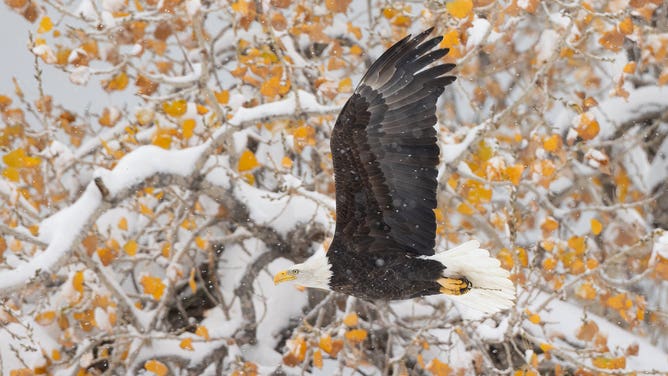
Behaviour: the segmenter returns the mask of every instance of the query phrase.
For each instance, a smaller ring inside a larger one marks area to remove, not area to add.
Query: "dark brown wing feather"
[[[337,216],[335,237],[332,246],[336,244],[359,251],[393,249],[424,255],[433,255],[436,224],[433,210],[436,206],[437,170],[439,151],[436,141],[436,102],[446,86],[455,80],[455,76],[445,76],[455,65],[443,64],[428,68],[426,67],[448,53],[447,49],[432,50],[443,38],[437,37],[424,41],[433,30],[429,29],[413,38],[407,37],[395,44],[373,63],[340,113],[332,133],[331,146],[335,176]]]

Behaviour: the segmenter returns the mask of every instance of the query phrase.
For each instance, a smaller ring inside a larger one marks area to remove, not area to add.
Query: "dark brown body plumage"
[[[436,222],[433,210],[436,206],[437,168],[439,161],[439,149],[436,142],[436,101],[445,88],[456,77],[444,75],[454,67],[451,63],[427,67],[448,53],[447,49],[434,49],[443,38],[437,37],[424,41],[433,30],[429,29],[412,39],[404,38],[389,49],[371,66],[339,115],[332,134],[331,145],[336,185],[337,217],[335,235],[327,255],[332,268],[330,289],[367,299],[404,299],[439,293],[439,285],[434,281],[442,275],[444,267],[441,263],[419,257],[434,254]]]

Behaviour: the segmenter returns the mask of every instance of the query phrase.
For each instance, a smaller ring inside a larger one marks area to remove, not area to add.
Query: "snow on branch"
[[[98,169],[94,172],[95,180],[89,183],[81,196],[70,206],[45,219],[40,225],[39,240],[48,244],[46,248],[28,261],[18,263],[13,269],[0,272],[0,293],[7,294],[21,288],[42,273],[53,272],[67,259],[100,215],[114,204],[127,198],[149,180],[158,179],[153,184],[160,186],[176,184],[190,190],[194,182],[201,180],[201,169],[212,154],[214,142],[210,140],[201,145],[181,150],[165,150],[152,145],[141,147],[123,157],[113,170]],[[238,187],[234,196],[251,209],[249,215],[260,224],[270,226],[283,235],[296,224],[318,218],[320,223],[325,223],[327,215],[323,207],[319,210],[312,200],[305,197],[290,198],[279,194],[267,196],[265,192],[241,183],[233,186]],[[319,105],[313,95],[300,91],[298,95],[292,93],[284,100],[261,105],[250,109],[240,108],[230,122],[238,126],[267,118],[285,117],[306,114],[326,114],[337,111],[339,107]],[[230,186],[227,181],[229,174],[235,172],[218,169],[211,174],[210,182],[226,189]],[[290,222],[277,221],[285,213],[293,215],[295,220]],[[220,130],[213,138],[218,139],[228,134]],[[306,210],[311,205],[315,210]]]

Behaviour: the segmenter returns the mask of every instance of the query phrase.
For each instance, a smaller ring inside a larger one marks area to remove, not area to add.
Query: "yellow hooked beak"
[[[283,282],[295,280],[296,276],[294,275],[289,273],[288,270],[284,270],[279,272],[274,276],[274,284],[276,285]]]

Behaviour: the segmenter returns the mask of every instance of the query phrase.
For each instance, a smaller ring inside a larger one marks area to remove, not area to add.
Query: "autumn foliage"
[[[34,55],[33,81],[12,80],[13,92],[0,93],[0,283],[3,330],[0,351],[3,374],[220,374],[243,375],[338,371],[396,375],[549,374],[597,375],[619,372],[659,374],[668,370],[668,283],[668,158],[668,8],[659,0],[553,2],[537,0],[360,1],[352,0],[295,1],[105,0],[4,0],[4,6],[31,25],[25,53]],[[442,163],[437,211],[437,248],[446,249],[471,238],[479,239],[511,273],[519,297],[515,310],[484,318],[440,297],[398,303],[368,302],[315,290],[274,287],[268,275],[290,261],[301,262],[332,238],[334,215],[334,187],[329,140],[335,116],[371,62],[396,40],[434,25],[449,53],[442,60],[457,64],[457,80],[444,94],[437,111]],[[88,106],[76,106],[55,87],[45,85],[44,75],[60,75],[92,99]]]

